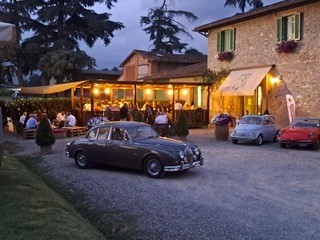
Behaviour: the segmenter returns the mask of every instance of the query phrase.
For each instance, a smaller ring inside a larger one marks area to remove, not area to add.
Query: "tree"
[[[14,1],[10,0],[2,0],[0,3],[0,21],[11,23],[16,26],[17,38],[17,43],[11,46],[6,46],[3,50],[5,61],[11,62],[12,68],[10,74],[12,73],[17,76],[19,86],[23,86],[23,75],[25,66],[24,65],[28,60],[25,55],[24,50],[20,45],[21,39],[22,34],[34,23],[31,17],[32,14],[34,14],[36,9],[34,5],[37,0]],[[9,80],[12,76],[8,76]]]
[[[187,55],[193,55],[194,56],[195,55],[204,56],[204,54],[196,49],[192,48],[188,48],[190,49],[185,50],[184,54]]]
[[[263,2],[260,0],[226,0],[224,7],[225,6],[231,6],[236,7],[238,4],[238,6],[241,10],[243,14],[245,10],[246,6],[247,8],[247,3],[250,6],[254,6],[254,8],[260,7],[263,6]]]
[[[114,31],[124,28],[123,23],[110,21],[110,13],[96,13],[91,8],[97,3],[105,3],[109,10],[117,0],[29,0],[15,1],[9,0],[0,2],[0,20],[4,20],[8,19],[10,23],[14,23],[17,27],[18,31],[18,37],[21,41],[21,33],[25,31],[32,33],[32,36],[18,43],[14,51],[17,60],[22,61],[14,63],[20,71],[20,75],[29,73],[38,69],[38,61],[42,62],[54,55],[63,57],[59,51],[63,51],[68,52],[68,55],[77,56],[77,59],[81,58],[81,63],[85,63],[84,66],[80,64],[78,66],[72,63],[73,59],[64,59],[64,61],[70,61],[72,64],[60,64],[61,73],[70,72],[70,66],[79,67],[77,66],[92,68],[95,64],[94,59],[85,54],[79,47],[79,42],[83,41],[91,48],[97,39],[102,39],[107,46],[110,42],[110,40],[113,36]],[[51,78],[50,74],[52,69],[43,68],[44,76]],[[73,71],[80,70],[74,68]]]
[[[184,17],[188,20],[192,22],[198,19],[198,17],[191,13],[186,11],[180,10],[168,10],[168,7],[166,3],[167,0],[163,0],[163,3],[161,7],[155,8],[150,9],[147,16],[142,16],[140,19],[140,26],[148,26],[142,29],[149,35],[150,35],[149,40],[153,42],[154,47],[152,51],[159,52],[170,53],[177,52],[181,52],[187,48],[188,43],[182,43],[178,35],[183,34],[191,38],[192,40],[192,36],[188,32],[184,25],[175,20],[176,17]]]

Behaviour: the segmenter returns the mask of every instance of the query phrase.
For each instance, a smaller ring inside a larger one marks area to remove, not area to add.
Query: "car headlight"
[[[194,152],[195,152],[196,155],[200,155],[201,153],[200,149],[199,148],[195,148]]]
[[[179,151],[179,157],[182,159],[184,159],[185,155],[183,151]]]
[[[310,132],[308,135],[309,138],[314,138],[314,132]]]

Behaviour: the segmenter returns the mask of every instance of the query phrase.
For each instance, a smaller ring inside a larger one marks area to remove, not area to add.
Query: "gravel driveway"
[[[87,204],[100,206],[102,216],[105,209],[119,210],[135,217],[137,221],[137,230],[141,231],[141,235],[132,237],[136,239],[275,239],[300,239],[307,240],[320,239],[320,151],[301,149],[281,149],[277,143],[266,143],[261,146],[256,146],[252,144],[240,144],[234,145],[229,141],[218,141],[213,138],[213,128],[191,129],[188,141],[195,143],[201,148],[205,161],[204,166],[182,173],[170,173],[163,179],[150,179],[141,172],[111,168],[97,168],[86,170],[81,170],[76,167],[73,160],[67,158],[64,154],[64,145],[73,139],[58,139],[53,147],[54,154],[46,156],[42,165],[50,169],[49,174],[60,180],[67,188],[79,190],[85,193],[87,197]],[[39,149],[32,140],[24,140],[6,136],[8,140],[19,141],[20,145],[24,147],[24,151],[17,150],[16,155],[37,154]]]

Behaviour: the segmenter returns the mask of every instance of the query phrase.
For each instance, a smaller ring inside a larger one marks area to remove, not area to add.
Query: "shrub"
[[[41,147],[45,146],[49,146],[55,143],[55,139],[53,135],[52,131],[48,118],[45,116],[43,116],[37,129],[36,138],[36,144]]]

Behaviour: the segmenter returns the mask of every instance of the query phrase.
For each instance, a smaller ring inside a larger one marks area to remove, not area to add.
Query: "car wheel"
[[[238,142],[238,140],[236,139],[232,139],[232,143],[235,144],[239,143]]]
[[[256,141],[256,145],[259,146],[262,144],[263,140],[263,136],[261,134],[257,137]]]
[[[279,144],[281,148],[285,148],[287,146],[285,145],[287,144],[283,143],[280,142]]]
[[[84,151],[80,151],[78,152],[77,153],[75,158],[75,162],[78,168],[83,169],[89,168],[90,166],[90,162],[87,157]]]
[[[320,140],[317,140],[313,145],[312,148],[314,150],[319,150],[320,146],[320,143],[319,142]]]
[[[148,157],[147,157],[144,163],[144,170],[148,177],[153,178],[159,178],[163,177],[165,173],[164,169],[164,165],[160,159],[156,156],[150,156]]]

